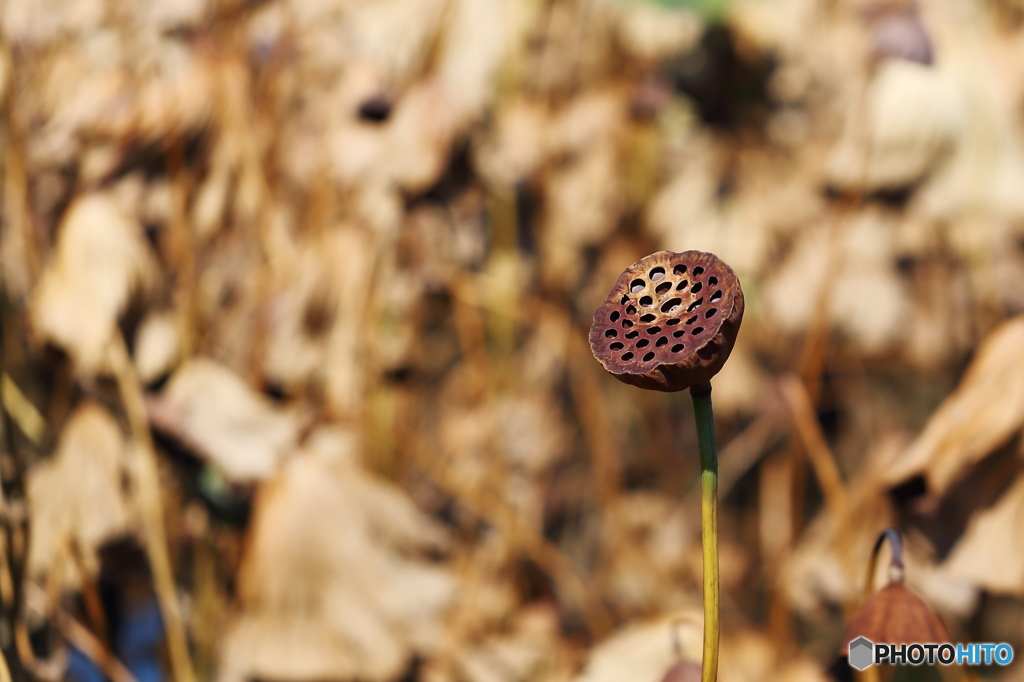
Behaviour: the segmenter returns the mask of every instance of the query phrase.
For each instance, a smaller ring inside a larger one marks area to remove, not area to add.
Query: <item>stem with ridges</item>
[[[720,628],[719,620],[720,596],[718,553],[718,456],[711,396],[711,383],[706,383],[690,388],[696,421],[701,472],[704,625],[702,671],[701,682],[717,682]]]

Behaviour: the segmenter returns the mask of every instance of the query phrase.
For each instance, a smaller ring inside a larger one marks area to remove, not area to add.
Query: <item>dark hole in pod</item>
[[[685,290],[689,283],[687,280],[684,280],[680,281],[676,288],[677,291],[680,291]]]
[[[653,268],[649,273],[649,278],[655,282],[659,281],[665,277],[665,269],[659,266],[660,267]]]
[[[651,360],[655,357],[655,353],[653,351],[645,354],[642,359],[645,363]]]
[[[697,320],[699,316],[698,315],[694,315],[686,321],[685,325],[690,325],[697,321]]]
[[[705,318],[708,319],[712,318],[718,311],[717,308],[710,308],[705,314]]]
[[[608,329],[605,333],[605,337],[608,338],[615,338],[617,335],[617,331],[614,329]]]
[[[685,335],[686,331],[685,329],[681,329],[679,330],[678,330],[673,333],[673,337],[678,338],[680,338]]]
[[[628,303],[629,299],[628,295],[623,295],[621,299],[620,300],[620,305],[624,305]]]
[[[698,293],[702,288],[702,283],[700,282],[695,282],[691,288],[691,290],[690,288],[691,293]]]
[[[678,353],[682,351],[683,350],[685,346],[682,344],[677,344],[672,347],[671,351],[674,353]]]
[[[673,326],[677,325],[682,321],[678,318],[673,318],[668,320],[664,323],[668,326]]]
[[[647,334],[652,335],[656,335],[660,333],[662,329],[658,326],[652,326],[646,330]]]
[[[650,296],[645,296],[641,298],[638,301],[641,306],[646,307],[651,307],[653,304],[653,298]]]
[[[650,343],[648,339],[642,339],[636,343],[635,347],[639,349],[645,348]]]
[[[716,286],[718,283],[718,278],[713,276],[710,276],[708,280],[708,285],[711,286]]]
[[[646,283],[643,279],[636,279],[631,282],[630,287],[631,293],[637,293],[642,292],[646,285]]]
[[[612,351],[616,351],[621,350],[624,346],[625,345],[621,342],[615,341],[617,342],[612,343],[609,347]]]
[[[622,327],[627,328],[629,328],[633,326],[633,322],[629,320],[623,319],[621,323]]]
[[[672,289],[672,282],[663,282],[656,287],[656,294],[663,295]]]
[[[668,344],[668,337],[666,336],[662,336],[656,341],[655,346],[660,348]]]
[[[703,296],[690,304],[690,305],[686,311],[691,312],[698,307],[703,304],[704,301]]]
[[[614,311],[610,314],[609,318],[611,322],[615,322],[620,318],[620,314],[618,311]]]
[[[653,314],[649,313],[640,317],[640,320],[645,323],[653,322],[657,317]]]
[[[638,311],[637,310],[633,305],[629,305],[625,310],[626,314],[632,315],[636,313]]]
[[[672,312],[680,306],[683,301],[679,298],[674,298],[665,302],[661,307],[661,312],[668,314]]]
[[[625,334],[625,338],[629,339],[633,339],[639,336],[639,331],[634,330]]]
[[[723,294],[722,290],[716,290],[715,292],[710,299],[710,302],[714,303],[721,299],[723,295]]]
[[[693,273],[696,277],[704,273],[704,268],[700,266],[694,268]]]
[[[683,262],[675,265],[673,269],[673,273],[677,275],[681,275],[685,274],[687,270],[687,266]]]
[[[697,335],[701,334],[704,330],[704,328],[702,327],[695,327],[692,331],[692,335]]]
[[[621,360],[625,361],[629,361],[633,359],[634,355],[632,352],[626,352],[621,356]]]

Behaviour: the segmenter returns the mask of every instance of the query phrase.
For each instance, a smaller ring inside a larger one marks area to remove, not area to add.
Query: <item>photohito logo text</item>
[[[849,643],[848,659],[851,666],[858,670],[863,670],[873,665],[887,663],[893,665],[994,665],[1005,666],[1012,662],[1014,655],[1013,647],[1005,643],[975,643],[969,644],[933,643],[890,644],[873,642],[864,637],[859,637]]]

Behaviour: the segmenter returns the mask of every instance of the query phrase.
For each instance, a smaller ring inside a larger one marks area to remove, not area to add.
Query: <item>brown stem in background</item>
[[[154,579],[154,586],[164,623],[172,674],[176,682],[196,682],[189,655],[187,639],[176,591],[164,523],[164,517],[160,495],[158,461],[151,435],[142,392],[122,336],[114,334],[108,353],[137,450],[134,469],[137,499],[145,532],[146,551]]]
[[[600,509],[604,514],[613,507],[619,496],[621,473],[620,458],[617,439],[612,429],[609,414],[600,385],[591,369],[590,363],[583,365],[574,343],[570,355],[572,359],[569,364],[571,390],[588,450],[591,456],[594,482]]]
[[[789,409],[793,426],[809,459],[825,499],[826,505],[837,518],[843,518],[848,510],[847,494],[834,458],[811,403],[810,397],[802,382],[794,376],[787,376],[780,380],[779,387]]]

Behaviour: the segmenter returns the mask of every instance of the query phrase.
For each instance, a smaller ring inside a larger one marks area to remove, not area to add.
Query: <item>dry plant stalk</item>
[[[136,479],[138,500],[146,537],[146,553],[153,572],[154,585],[165,627],[170,662],[175,682],[196,682],[189,654],[186,633],[175,587],[160,497],[158,465],[156,452],[151,436],[142,392],[122,336],[114,334],[108,348],[108,355],[138,451],[136,462]]]
[[[828,506],[838,518],[843,518],[849,507],[846,490],[833,455],[816,416],[809,394],[802,381],[794,376],[787,376],[780,381],[780,389],[789,409],[794,427],[813,468]]]

